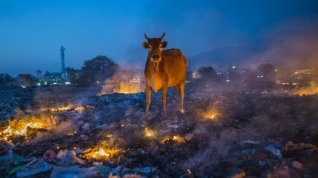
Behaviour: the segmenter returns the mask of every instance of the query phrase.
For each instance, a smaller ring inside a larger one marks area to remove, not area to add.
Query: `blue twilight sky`
[[[205,51],[218,47],[243,45],[255,41],[263,35],[286,21],[294,19],[309,19],[318,15],[318,0],[312,0],[218,0],[160,0],[156,1],[152,0],[57,0],[0,0],[0,73],[9,73],[15,75],[19,73],[30,73],[34,74],[36,69],[55,71],[60,71],[60,60],[59,47],[64,44],[66,51],[66,66],[80,68],[84,61],[99,55],[106,55],[121,65],[139,67],[143,67],[147,53],[141,46],[145,32],[150,36],[159,36],[165,31],[169,47],[175,47],[183,50],[186,56],[190,57]]]

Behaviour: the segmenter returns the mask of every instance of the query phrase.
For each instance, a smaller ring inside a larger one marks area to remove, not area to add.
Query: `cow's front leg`
[[[146,106],[145,113],[148,114],[149,109],[151,101],[151,93],[152,95],[151,87],[150,86],[146,84]]]
[[[166,101],[168,86],[167,85],[163,85],[162,90],[162,108],[164,113],[166,113]]]
[[[179,86],[180,90],[180,102],[181,108],[180,109],[181,113],[184,113],[184,102],[185,88],[185,82],[181,82]]]

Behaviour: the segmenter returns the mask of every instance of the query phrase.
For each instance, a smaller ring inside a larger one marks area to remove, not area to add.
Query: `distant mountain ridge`
[[[255,53],[253,50],[247,47],[222,47],[220,48],[215,48],[211,50],[207,51],[191,57],[189,59],[189,64],[192,70],[196,70],[198,67],[203,66],[212,66],[218,68],[225,68],[229,66],[230,65],[239,65],[245,62],[243,61],[245,60]]]
[[[230,65],[246,66],[263,62],[270,62],[283,66],[281,67],[296,68],[303,68],[314,65],[317,65],[318,53],[318,33],[312,30],[306,33],[301,33],[297,31],[282,31],[278,33],[274,33],[260,39],[248,45],[235,47],[221,47],[210,50],[191,57],[189,57],[189,65],[191,70],[195,70],[202,66],[212,66],[219,69],[226,69]]]

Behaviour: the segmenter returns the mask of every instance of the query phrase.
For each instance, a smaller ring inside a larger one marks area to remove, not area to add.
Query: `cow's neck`
[[[152,68],[151,66],[153,72],[155,73],[159,73],[160,68],[159,67],[161,62],[151,62],[152,66],[151,64]]]

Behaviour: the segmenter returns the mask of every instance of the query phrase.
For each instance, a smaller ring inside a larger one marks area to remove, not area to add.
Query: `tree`
[[[79,77],[79,85],[84,86],[88,86],[99,85],[103,84],[103,81],[108,78],[113,76],[116,71],[119,67],[116,63],[115,63],[109,58],[105,56],[98,56],[90,60],[86,61],[85,61],[84,65],[81,69],[81,73]]]
[[[81,71],[77,69],[71,68],[67,67],[69,68],[66,68],[67,77],[69,81],[71,84],[76,86],[79,85],[79,79]]]
[[[261,64],[257,67],[257,71],[260,83],[262,88],[268,89],[273,88],[275,87],[276,83],[276,79],[275,66],[273,64],[269,63],[263,63],[265,64]]]
[[[269,63],[264,63],[266,64],[261,64],[257,67],[257,71],[260,77],[261,75],[263,79],[264,77],[264,80],[271,81],[275,81],[276,78],[275,73],[275,66],[273,64]]]
[[[18,84],[19,86],[24,87],[31,87],[36,85],[37,79],[33,76],[30,74],[19,74],[17,78]]]
[[[0,74],[0,86],[8,86],[13,85],[14,81],[14,78],[12,77],[8,74]]]
[[[275,67],[274,65],[269,63],[264,63],[266,64],[261,64],[253,71],[246,71],[245,74],[245,84],[247,84],[247,87],[259,89],[271,89],[275,87],[276,85],[276,78]]]
[[[198,69],[198,73],[201,77],[203,79],[207,79],[207,80],[211,79],[215,79],[217,74],[215,70],[210,66],[207,67],[203,66]]]

